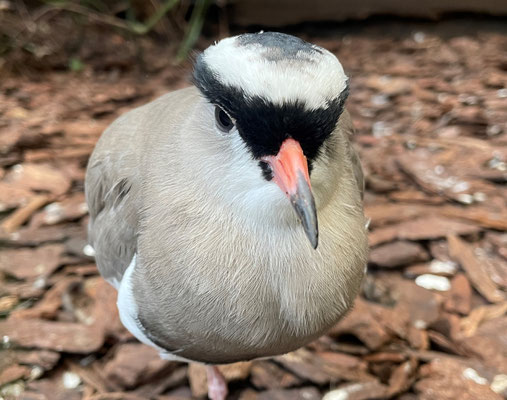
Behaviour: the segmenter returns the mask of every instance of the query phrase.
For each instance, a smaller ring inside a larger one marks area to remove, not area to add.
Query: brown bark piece
[[[55,202],[47,205],[42,212],[37,215],[32,219],[32,223],[36,226],[45,225],[52,225],[67,221],[77,220],[87,214],[88,210],[83,193],[79,192],[74,194],[59,202]]]
[[[56,352],[47,350],[37,350],[25,351],[19,350],[15,352],[14,356],[17,362],[21,364],[28,365],[33,365],[38,366],[45,370],[50,370],[56,365],[60,358],[60,354]]]
[[[416,219],[377,229],[371,232],[369,236],[369,240],[370,246],[374,246],[397,239],[417,241],[418,240],[431,240],[445,237],[450,234],[461,235],[469,235],[481,231],[481,227],[449,219],[436,216]]]
[[[391,336],[380,323],[376,317],[370,312],[368,303],[360,298],[357,298],[354,306],[350,312],[334,327],[328,332],[332,336],[338,336],[342,334],[352,334],[362,341],[369,349],[376,350],[390,340]]]
[[[135,390],[135,394],[136,394],[145,398],[153,398],[158,395],[165,392],[169,389],[187,384],[187,367],[182,367],[174,369],[174,364],[169,368],[161,371],[154,376],[146,383],[142,385]]]
[[[369,261],[378,266],[386,268],[394,268],[409,264],[421,262],[428,260],[429,255],[420,244],[403,241],[397,241],[395,242],[381,245],[375,248],[370,251]]]
[[[131,388],[136,386],[140,383],[148,380],[153,376],[168,366],[171,362],[161,359],[158,351],[151,347],[137,343],[119,345],[115,350],[114,357],[105,364],[104,369],[104,373],[106,380],[114,382],[121,387],[126,388]]]
[[[411,359],[397,366],[390,377],[388,382],[389,386],[388,392],[390,396],[402,393],[408,390],[412,384],[415,379],[415,375],[416,371],[418,365],[416,359]]]
[[[494,392],[490,387],[490,383],[474,369],[467,366],[460,362],[449,359],[435,359],[428,364],[423,366],[420,371],[422,379],[415,383],[415,389],[418,395],[421,400],[432,400],[436,399],[449,400],[461,399],[466,400],[471,400],[482,399],[501,400],[502,396]]]
[[[445,309],[450,312],[455,312],[464,315],[468,315],[471,309],[471,305],[472,291],[471,287],[466,275],[462,274],[458,274],[452,279],[451,284],[451,289],[448,293],[448,297],[449,296],[444,305]]]
[[[38,318],[51,319],[55,318],[58,310],[62,304],[62,297],[67,290],[75,283],[79,282],[79,279],[74,277],[69,277],[58,281],[51,289],[46,292],[42,300],[36,303],[34,307],[26,309],[20,309],[11,313],[10,318],[23,318],[34,319]]]
[[[4,220],[2,222],[0,229],[8,233],[11,233],[15,231],[29,219],[35,212],[49,201],[49,197],[45,195],[39,195],[31,198],[26,205],[20,208],[10,215]]]
[[[507,211],[505,208],[500,212],[493,212],[479,208],[470,208],[464,210],[452,207],[443,207],[441,211],[442,215],[453,218],[457,218],[475,223],[485,228],[498,229],[496,230],[507,231]]]
[[[2,386],[13,381],[24,378],[28,377],[30,373],[30,368],[20,365],[14,364],[0,370],[0,386]]]
[[[59,266],[60,260],[64,250],[64,246],[60,244],[52,244],[41,246],[35,249],[9,249],[0,251],[0,270],[19,279],[24,279],[37,278],[43,276],[48,276]]]
[[[299,377],[303,379],[309,380],[318,384],[324,384],[329,382],[332,378],[329,373],[322,369],[320,365],[312,353],[307,350],[302,348],[293,352],[280,356],[275,359],[285,367]]]
[[[28,383],[27,390],[20,399],[31,400],[81,400],[81,393],[75,388],[71,388],[65,387],[65,374],[69,372],[62,369],[60,369],[49,377]]]
[[[370,227],[375,228],[389,224],[397,223],[406,220],[418,218],[427,213],[431,212],[430,208],[425,206],[410,204],[386,203],[376,204],[366,204],[364,210],[366,216],[371,219]]]
[[[98,350],[102,345],[104,338],[102,334],[94,327],[76,323],[58,322],[35,319],[24,319],[22,323],[17,319],[12,318],[5,321],[0,321],[0,331],[9,341],[24,347],[32,347],[53,350],[60,352],[67,352],[85,354]]]
[[[497,318],[484,322],[477,330],[473,336],[463,339],[461,343],[465,349],[483,360],[484,364],[496,369],[502,373],[507,375],[507,316]]]
[[[495,192],[495,186],[483,180],[466,177],[462,172],[466,167],[459,168],[459,162],[449,163],[446,158],[452,157],[457,160],[456,149],[448,150],[440,155],[436,155],[427,148],[419,148],[415,150],[408,152],[397,157],[398,166],[423,189],[433,194],[438,194],[449,198],[464,204],[471,204],[473,201],[473,193],[480,192],[488,194]],[[470,153],[474,150],[468,150]]]
[[[19,165],[11,170],[4,179],[4,181],[20,188],[33,190],[36,191],[45,191],[53,194],[54,195],[60,195],[66,192],[70,188],[71,182],[67,176],[55,167],[48,164],[39,164],[25,163]]]
[[[0,154],[6,154],[10,152],[14,148],[21,137],[22,132],[19,128],[15,126],[8,127],[10,128],[0,130]]]
[[[264,389],[276,389],[285,388],[298,385],[302,383],[301,379],[279,367],[275,363],[267,361],[257,361],[253,363],[251,371],[251,381],[257,388]]]
[[[500,303],[489,305],[480,306],[475,308],[471,311],[470,315],[462,319],[461,322],[462,334],[466,337],[474,335],[480,325],[484,322],[493,319],[501,317],[507,313],[507,302],[502,302],[504,303]]]
[[[34,196],[33,192],[27,189],[17,187],[17,186],[0,181],[0,211],[4,211],[21,206],[26,204],[30,198]]]
[[[68,225],[66,226],[51,226],[36,228],[32,226],[22,227],[16,232],[10,234],[0,231],[0,242],[4,242],[10,245],[19,246],[37,246],[51,242],[60,242],[70,236],[76,235],[78,232],[82,232],[82,228],[76,225]]]
[[[386,311],[386,323],[391,323],[397,319],[400,319],[399,325],[405,323],[419,329],[425,329],[439,318],[441,297],[433,292],[416,285],[414,281],[408,279],[404,279],[397,275],[385,273],[378,277],[378,279],[390,294],[390,297],[396,301],[395,308],[387,309],[390,313]],[[398,334],[402,333],[397,329]]]
[[[493,303],[500,302],[506,300],[506,296],[491,279],[488,273],[483,267],[483,263],[479,262],[471,246],[453,234],[448,236],[449,249],[450,255],[463,267],[471,281],[472,285],[489,301]]]

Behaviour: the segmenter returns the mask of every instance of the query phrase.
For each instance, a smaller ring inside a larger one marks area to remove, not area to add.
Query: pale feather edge
[[[161,359],[183,362],[197,362],[171,353],[152,342],[147,336],[143,327],[138,318],[138,307],[135,300],[131,281],[136,262],[137,254],[134,255],[118,287],[118,282],[109,282],[118,289],[118,294],[117,305],[119,312],[120,319],[125,328],[141,342],[154,348],[159,351]]]

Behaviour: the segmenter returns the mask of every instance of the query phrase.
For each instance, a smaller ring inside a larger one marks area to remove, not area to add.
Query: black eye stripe
[[[199,57],[194,67],[194,83],[197,87],[211,103],[218,105],[232,117],[240,135],[246,144],[254,158],[259,159],[264,156],[271,155],[276,155],[283,141],[289,137],[295,138],[301,145],[304,153],[310,162],[316,159],[322,150],[322,145],[335,129],[338,120],[344,108],[344,104],[348,95],[348,86],[332,100],[324,107],[311,110],[306,109],[303,101],[293,101],[281,105],[273,103],[262,97],[248,95],[241,89],[223,84],[212,70]]]

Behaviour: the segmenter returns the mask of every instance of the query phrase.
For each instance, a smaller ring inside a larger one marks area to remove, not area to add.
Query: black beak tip
[[[313,249],[317,249],[318,245],[318,232],[316,235],[312,236],[308,235],[308,239],[310,240],[311,246],[312,244]]]
[[[316,249],[318,245],[318,223],[316,207],[314,198],[309,186],[302,175],[300,175],[298,181],[298,190],[291,198],[291,202],[303,226],[306,235],[309,240],[312,247]]]

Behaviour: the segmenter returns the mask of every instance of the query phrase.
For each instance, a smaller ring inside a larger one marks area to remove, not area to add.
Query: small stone
[[[475,382],[479,384],[484,385],[488,384],[488,380],[484,378],[479,375],[476,370],[475,370],[471,368],[467,368],[462,372],[463,376],[467,379],[473,380]]]
[[[463,193],[456,195],[456,198],[460,203],[468,205],[472,204],[474,202],[474,198],[472,195],[464,193]]]
[[[415,281],[417,285],[429,290],[448,291],[451,286],[450,282],[448,278],[436,275],[429,274],[425,274],[417,277]]]
[[[413,38],[416,43],[420,44],[424,42],[426,38],[426,34],[423,32],[418,31],[420,32],[414,32]]]
[[[430,264],[429,269],[432,273],[437,274],[441,274],[454,275],[457,269],[457,264],[451,261],[442,261],[434,259]]]
[[[63,386],[67,389],[74,389],[78,387],[81,383],[81,378],[76,373],[72,372],[65,372],[62,378],[63,382]]]
[[[321,400],[363,400],[375,398],[386,398],[388,388],[377,381],[371,381],[373,382],[359,383],[350,383],[329,392]]]
[[[493,391],[497,393],[502,394],[507,391],[507,375],[503,374],[499,374],[494,377],[492,382],[490,386]]]
[[[83,251],[84,255],[88,256],[89,257],[95,257],[95,253],[96,255],[94,248],[90,245],[88,244],[84,246]]]

